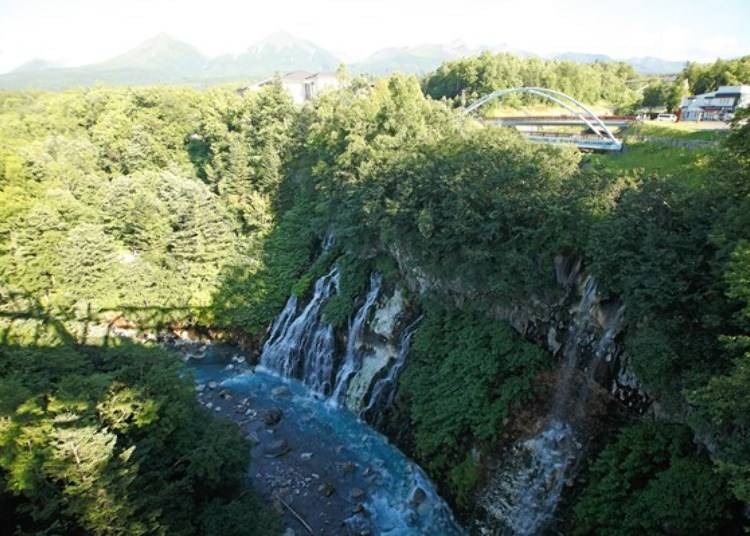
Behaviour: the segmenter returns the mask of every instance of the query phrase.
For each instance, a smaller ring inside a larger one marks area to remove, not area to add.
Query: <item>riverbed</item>
[[[253,445],[248,475],[251,484],[260,495],[273,502],[283,515],[285,526],[300,534],[332,535],[336,534],[409,535],[419,534],[442,535],[463,534],[447,505],[439,496],[423,471],[385,438],[347,410],[313,393],[300,383],[248,365],[240,349],[225,345],[204,345],[181,344],[178,349],[194,375],[200,402],[210,410],[237,423]]]

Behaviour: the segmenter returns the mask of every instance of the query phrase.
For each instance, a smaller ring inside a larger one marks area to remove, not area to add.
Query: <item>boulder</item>
[[[284,386],[279,386],[274,388],[273,388],[271,392],[274,397],[280,397],[289,396],[290,394],[288,387]]]
[[[355,487],[351,489],[351,496],[352,500],[359,502],[359,501],[363,500],[366,494],[362,489]]]
[[[346,534],[349,536],[370,536],[373,532],[372,526],[367,518],[364,514],[364,512],[358,512],[343,521],[346,528]]]
[[[325,482],[318,487],[318,492],[322,493],[324,496],[329,497],[335,492],[335,487],[329,482]]]
[[[213,381],[209,381],[207,385],[209,389],[216,389],[218,386],[217,382]]]
[[[264,447],[263,451],[266,457],[270,458],[274,458],[282,456],[288,453],[291,449],[286,440],[282,439],[278,439],[271,442]]]
[[[410,495],[409,500],[409,505],[416,507],[423,503],[427,497],[425,490],[418,486],[413,489]]]
[[[300,459],[305,460],[309,460],[312,458],[313,454],[312,452],[304,452],[300,454]]]
[[[351,461],[347,461],[340,464],[339,467],[342,473],[346,474],[351,473],[353,473],[355,468],[355,464]]]
[[[273,426],[279,423],[283,417],[283,413],[281,409],[276,407],[272,407],[265,412],[263,416],[263,422],[269,426]]]

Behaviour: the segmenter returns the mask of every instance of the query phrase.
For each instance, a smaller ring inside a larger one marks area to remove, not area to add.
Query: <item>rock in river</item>
[[[288,387],[284,386],[280,386],[273,388],[271,392],[274,397],[281,397],[288,396],[290,395],[290,391]]]
[[[261,443],[259,436],[254,432],[252,431],[248,432],[247,432],[246,436],[248,440],[253,447]]]
[[[415,507],[420,505],[426,498],[426,493],[421,487],[417,486],[412,492],[409,499],[409,504]]]
[[[283,413],[280,409],[276,407],[272,407],[265,412],[263,416],[263,422],[269,426],[273,426],[279,423],[282,419]]]
[[[280,440],[275,440],[266,445],[263,450],[266,457],[273,458],[282,456],[288,453],[291,449],[287,442],[283,439],[278,439]]]

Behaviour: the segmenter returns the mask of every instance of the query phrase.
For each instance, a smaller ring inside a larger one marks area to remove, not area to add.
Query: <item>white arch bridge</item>
[[[565,120],[549,118],[545,121],[541,119],[535,122],[526,120],[525,124],[548,125],[586,125],[588,133],[584,134],[548,133],[540,131],[521,131],[530,141],[542,143],[573,145],[583,149],[609,151],[621,151],[624,143],[614,135],[607,125],[585,105],[573,98],[559,91],[537,87],[520,87],[497,90],[475,101],[465,109],[465,113],[470,114],[490,101],[514,93],[525,93],[535,95],[551,101],[567,110],[574,116]],[[519,124],[516,118],[505,122],[501,119],[487,121],[496,124]]]

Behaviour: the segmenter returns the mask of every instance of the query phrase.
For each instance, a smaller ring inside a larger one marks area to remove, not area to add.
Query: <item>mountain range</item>
[[[255,43],[242,53],[208,58],[191,45],[164,34],[157,35],[123,54],[99,63],[75,67],[61,67],[59,63],[38,59],[32,60],[8,73],[0,75],[0,89],[39,89],[58,90],[76,86],[85,86],[101,83],[111,85],[184,84],[196,85],[239,80],[258,80],[276,73],[294,70],[321,71],[333,71],[341,62],[335,55],[311,42],[293,36],[285,32],[277,32]],[[405,47],[392,47],[379,50],[364,60],[348,65],[353,72],[381,75],[397,71],[422,74],[436,69],[441,63],[486,51],[495,52],[507,52],[526,57],[535,55],[506,45],[476,47],[472,48],[461,42]],[[683,63],[647,57],[624,60],[644,74],[674,73],[682,69]],[[565,53],[552,58],[588,63],[595,61],[615,61],[607,56],[593,54]]]
[[[673,74],[679,72],[684,67],[686,62],[682,61],[672,61],[649,56],[643,57],[633,57],[625,59],[615,59],[606,55],[569,52],[552,56],[552,59],[573,61],[579,63],[609,62],[616,61],[622,61],[631,65],[638,72],[645,75]]]

